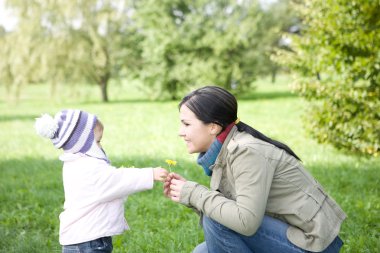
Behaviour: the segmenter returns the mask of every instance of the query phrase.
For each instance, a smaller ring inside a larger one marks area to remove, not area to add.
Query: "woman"
[[[164,194],[171,199],[194,209],[201,214],[202,224],[206,241],[194,248],[196,253],[249,252],[281,253],[294,252],[339,252],[343,243],[338,236],[341,224],[347,216],[334,200],[327,195],[321,186],[303,167],[297,155],[285,144],[271,139],[237,119],[237,102],[234,96],[220,87],[208,86],[191,92],[179,103],[181,124],[179,135],[186,141],[188,153],[199,153],[198,164],[202,166],[206,174],[211,177],[210,189],[195,182],[188,181],[178,174],[170,173],[164,185]]]

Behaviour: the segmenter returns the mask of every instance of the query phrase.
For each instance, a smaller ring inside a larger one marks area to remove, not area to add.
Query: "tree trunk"
[[[320,71],[319,73],[318,71],[316,75],[317,79],[317,80],[321,81]]]
[[[109,101],[108,96],[107,89],[109,78],[109,76],[111,75],[108,74],[104,75],[101,79],[99,84],[100,84],[102,98],[102,102],[107,102]]]
[[[277,69],[277,67],[273,67],[271,73],[271,81],[273,85],[276,81]]]

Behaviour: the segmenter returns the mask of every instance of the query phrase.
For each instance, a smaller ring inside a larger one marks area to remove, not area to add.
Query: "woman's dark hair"
[[[206,86],[193,91],[184,97],[179,104],[180,109],[182,105],[186,105],[196,116],[200,120],[206,124],[213,123],[220,125],[223,130],[231,123],[237,120],[237,113],[238,107],[236,99],[229,91],[217,86]],[[300,158],[285,144],[270,138],[246,124],[240,121],[236,126],[237,126],[239,132],[246,132],[250,134],[254,137],[266,142],[270,143],[279,148],[284,150],[289,154],[300,160]]]

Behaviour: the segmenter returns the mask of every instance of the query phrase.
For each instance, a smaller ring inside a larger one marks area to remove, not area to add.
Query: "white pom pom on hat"
[[[36,117],[35,125],[35,129],[38,135],[39,135],[43,137],[52,139],[55,135],[58,129],[58,124],[54,119],[53,117],[47,114],[42,114],[41,117],[37,118]]]
[[[92,146],[94,139],[94,132],[93,132],[97,119],[95,115],[76,109],[64,109],[55,114],[54,118],[47,114],[43,114],[41,117],[36,119],[35,128],[38,135],[50,139],[55,147],[59,149],[62,148],[65,152],[72,153],[82,152],[83,153],[87,152]]]
[[[54,118],[47,114],[43,114],[40,118],[36,118],[35,127],[37,134],[45,138],[49,138],[54,146],[59,149],[63,149],[65,152],[74,154],[80,152],[92,157],[98,158],[110,163],[104,151],[99,147],[95,141],[94,130],[97,121],[97,117],[95,115],[76,109],[64,109],[57,113]]]

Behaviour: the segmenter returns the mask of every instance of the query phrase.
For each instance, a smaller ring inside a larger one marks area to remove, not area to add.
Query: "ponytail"
[[[237,117],[237,112],[238,106],[236,98],[228,91],[218,86],[206,86],[193,91],[184,97],[179,104],[179,109],[184,105],[190,109],[196,116],[201,121],[206,124],[211,123],[215,123],[223,127],[223,131],[230,123],[235,122],[239,132],[246,132],[250,134],[254,137],[266,142],[270,143],[283,150],[297,159],[300,160],[300,158],[286,145],[278,141],[272,139],[242,122]]]
[[[244,123],[240,121],[236,124],[239,132],[243,132],[243,131],[248,133],[254,137],[274,145],[275,146],[285,151],[289,154],[296,158],[297,160],[301,161],[301,159],[285,144],[278,141],[272,139],[266,136],[257,130]]]

